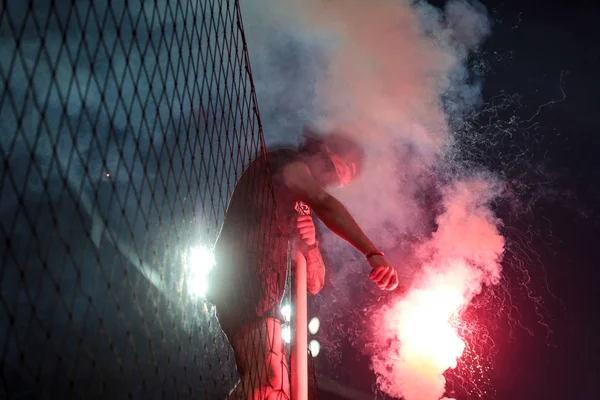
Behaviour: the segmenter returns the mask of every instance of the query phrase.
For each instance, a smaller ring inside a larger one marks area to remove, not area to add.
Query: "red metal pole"
[[[295,261],[295,270],[293,284],[293,296],[292,300],[293,304],[292,311],[294,315],[295,330],[291,345],[291,355],[292,371],[291,382],[292,400],[308,400],[308,341],[307,300],[307,270],[306,259],[300,251],[297,243],[294,243],[294,248],[292,251]],[[301,215],[310,215],[310,209],[304,203],[298,203],[295,210]]]

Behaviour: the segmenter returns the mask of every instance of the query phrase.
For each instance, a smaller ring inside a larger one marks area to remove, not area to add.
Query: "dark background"
[[[562,399],[600,399],[600,343],[600,325],[598,285],[600,259],[597,248],[600,235],[598,209],[600,173],[598,165],[600,95],[597,74],[600,69],[597,28],[600,17],[600,7],[596,1],[572,1],[484,1],[493,23],[491,35],[476,58],[485,61],[484,106],[470,127],[483,129],[491,140],[469,149],[471,159],[504,176],[512,191],[512,198],[498,203],[495,210],[505,223],[503,233],[507,239],[507,256],[504,263],[507,292],[494,294],[491,304],[473,312],[481,319],[490,321],[490,338],[487,342],[493,367],[480,387],[488,393],[479,398],[472,386],[448,373],[450,393],[458,399],[485,398],[505,400]],[[369,361],[359,356],[349,343],[342,347],[343,368],[349,376],[341,376],[340,367],[325,367],[321,371],[368,393],[373,382],[366,378]],[[321,398],[334,399],[333,395],[322,390]],[[434,5],[443,6],[444,2],[432,1]]]
[[[538,268],[532,268],[532,288],[543,297],[547,329],[538,323],[533,336],[523,329],[515,329],[512,341],[504,329],[495,336],[499,352],[493,377],[498,399],[595,399],[600,397],[599,371],[597,365],[600,352],[598,341],[600,323],[597,288],[599,261],[596,242],[599,236],[597,213],[599,172],[598,165],[599,100],[596,71],[600,70],[596,24],[600,15],[597,3],[589,1],[521,2],[487,2],[495,17],[504,20],[496,28],[486,47],[489,53],[511,50],[510,59],[493,69],[486,80],[484,95],[488,98],[502,90],[524,94],[520,105],[509,111],[524,118],[542,104],[563,98],[561,88],[567,97],[540,110],[534,121],[539,124],[527,138],[515,137],[531,155],[530,163],[522,165],[521,169],[535,167],[554,177],[550,187],[538,186],[539,200],[533,204],[529,217],[521,220],[519,225],[536,233],[529,245],[539,256]],[[519,301],[515,304],[524,310],[522,318],[530,328],[537,323],[530,303]],[[521,171],[524,181],[536,186],[536,173]],[[538,182],[545,177],[537,174]]]

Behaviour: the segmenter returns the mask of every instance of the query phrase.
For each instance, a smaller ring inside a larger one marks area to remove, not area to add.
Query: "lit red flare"
[[[442,372],[449,368],[456,368],[457,359],[463,354],[465,345],[453,323],[464,304],[463,295],[459,289],[448,285],[442,285],[413,290],[391,311],[395,313],[395,327],[399,339],[401,343],[400,354],[406,363],[413,367],[426,368]]]
[[[374,371],[377,375],[379,387],[388,394],[410,400],[438,400],[443,397],[445,390],[445,382],[444,373],[449,369],[455,369],[467,345],[459,333],[462,325],[461,314],[477,291],[474,282],[479,282],[480,275],[477,269],[472,269],[467,261],[456,260],[440,262],[440,267],[426,266],[422,273],[408,293],[386,308],[376,318],[382,325],[375,334],[382,349],[372,357]]]

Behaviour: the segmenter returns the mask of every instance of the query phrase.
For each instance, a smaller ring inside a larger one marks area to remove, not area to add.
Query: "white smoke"
[[[400,245],[404,236],[424,231],[430,212],[419,199],[422,192],[433,181],[442,198],[442,212],[436,220],[437,229],[428,241],[419,244],[417,254],[421,266],[417,273],[403,269],[402,259],[392,260],[402,275],[412,275],[413,287],[404,300],[375,315],[379,328],[392,318],[405,318],[409,309],[426,306],[423,293],[436,293],[449,286],[458,296],[457,306],[441,322],[450,317],[457,317],[484,285],[498,283],[504,241],[497,228],[499,222],[490,210],[490,205],[502,186],[489,174],[466,171],[452,163],[458,150],[448,121],[458,119],[481,103],[480,83],[467,67],[469,58],[491,31],[485,7],[476,1],[449,1],[442,10],[422,1],[370,1],[350,0],[272,1],[264,0],[243,5],[248,42],[266,138],[270,144],[297,144],[304,125],[315,126],[323,131],[338,130],[357,140],[367,151],[366,167],[358,180],[334,193],[350,210],[363,228],[381,248],[392,249]],[[400,346],[400,362],[393,361],[393,353],[381,352],[372,357],[380,388],[392,395],[403,396],[408,400],[438,400],[444,393],[444,371],[455,366],[458,353],[424,371],[414,367],[407,355],[412,349]],[[330,252],[342,263],[350,248],[329,234],[324,241]],[[396,326],[389,326],[376,336],[382,342],[403,339]],[[335,290],[343,290],[344,273],[334,278]]]

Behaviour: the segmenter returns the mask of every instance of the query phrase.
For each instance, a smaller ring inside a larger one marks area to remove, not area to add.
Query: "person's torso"
[[[287,244],[295,232],[296,204],[296,199],[290,191],[284,184],[282,177],[282,171],[285,166],[299,159],[299,154],[295,150],[281,149],[268,153],[268,168],[266,159],[260,157],[252,162],[244,172],[236,185],[235,189],[228,207],[224,223],[215,247],[215,255],[217,259],[254,261],[260,263],[281,262],[282,258],[287,251]]]

